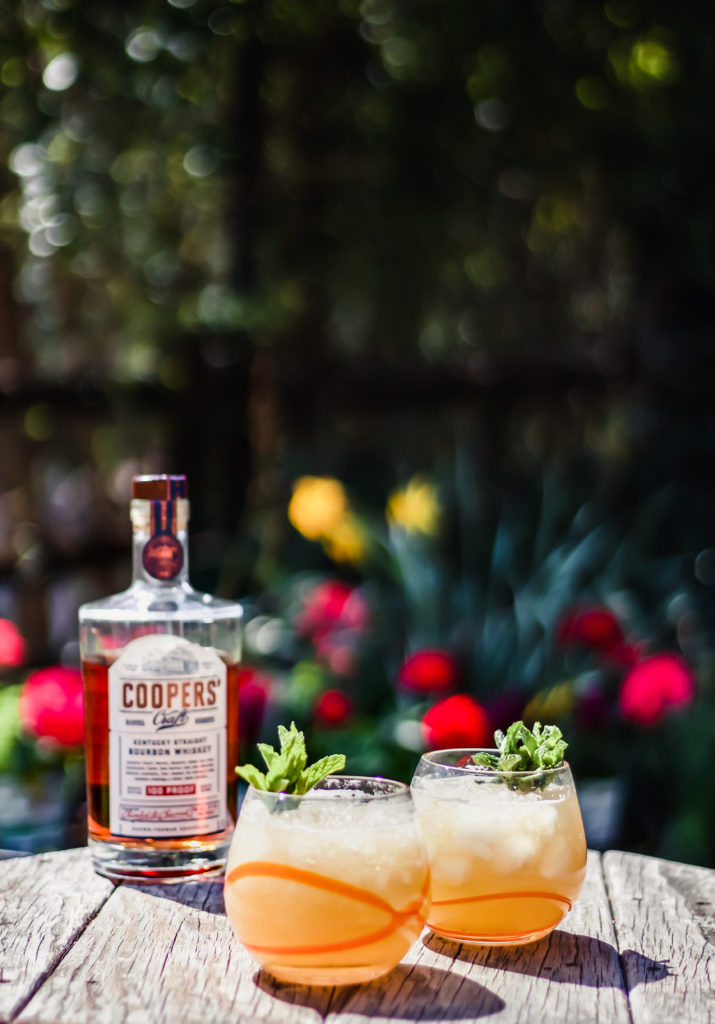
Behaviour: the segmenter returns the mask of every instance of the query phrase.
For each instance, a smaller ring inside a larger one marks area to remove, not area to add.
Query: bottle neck
[[[188,582],[188,534],[189,500],[162,501],[139,499],[132,499],[130,512],[133,532],[133,584],[138,582],[155,587],[171,587]]]

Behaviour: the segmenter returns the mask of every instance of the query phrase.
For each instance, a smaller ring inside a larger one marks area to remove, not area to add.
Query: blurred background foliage
[[[571,762],[616,812],[602,842],[715,864],[707,765],[715,737],[713,594],[715,575],[712,384],[715,367],[712,102],[715,19],[709,5],[580,0],[469,2],[465,0],[97,0],[20,0],[0,8],[0,616],[18,628],[24,650],[5,656],[0,764],[21,818],[26,786],[47,772],[71,794],[78,774],[76,748],[32,741],[32,715],[18,716],[20,687],[38,670],[77,665],[76,610],[82,601],[119,589],[128,582],[128,487],[133,472],[187,472],[192,496],[192,577],[196,586],[248,601],[245,756],[256,733],[293,714],[319,749],[344,745],[353,769],[409,776],[422,745],[466,714],[464,704],[443,713],[436,734],[424,716],[453,695],[470,695],[495,726],[506,715],[557,719],[572,731]],[[655,698],[655,710],[623,698],[626,678],[645,661],[651,675],[635,681]],[[23,842],[8,811],[0,845]],[[583,613],[604,615],[605,635]],[[427,651],[412,679],[408,659]]]

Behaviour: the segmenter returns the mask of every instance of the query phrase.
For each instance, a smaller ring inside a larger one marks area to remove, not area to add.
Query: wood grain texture
[[[233,936],[225,915],[221,882],[209,881],[172,886],[113,885],[93,874],[86,850],[0,863],[2,928],[0,997],[4,1021],[20,1024],[218,1024],[358,1024],[418,1020],[464,1024],[488,1019],[491,1024],[594,1024],[715,1023],[713,940],[715,936],[715,872],[627,854],[605,854],[606,886],[600,855],[590,854],[585,888],[571,913],[551,936],[529,946],[491,950],[438,939],[426,931],[401,964],[384,978],[368,985],[325,989],[279,984],[260,971]]]
[[[220,881],[167,886],[120,885],[52,975],[18,1018],[19,1024],[53,1024],[60,1022],[103,1024],[176,1024],[208,1024],[220,1021],[277,1021],[270,999],[254,983],[255,965],[234,939],[225,915]],[[309,1013],[295,1019],[314,1021],[317,1015]]]
[[[441,940],[426,932],[402,964],[384,978],[369,985],[326,989],[280,984],[258,970],[232,934],[224,914],[221,884],[209,882],[172,887],[120,886],[19,1017],[18,1024],[85,1024],[162,1024],[179,1020],[184,1024],[217,1024],[221,1021],[308,1024],[325,1020],[334,1024],[413,1020],[474,1022],[487,1018],[501,1024],[535,1020],[573,1024],[601,1019],[626,1024],[629,1018],[598,855],[591,856],[584,893],[562,928],[547,939],[528,947],[489,951]]]
[[[83,849],[0,861],[0,1022],[11,1021],[61,959],[109,897],[114,888],[112,883],[93,874],[88,851]]]
[[[487,1017],[496,1024],[532,1024],[535,1020],[547,1024],[591,1024],[600,1019],[616,1024],[628,1024],[630,1019],[608,903],[598,854],[589,854],[587,878],[579,899],[561,926],[545,939],[527,946],[489,949],[469,946],[426,936],[416,959],[417,967],[438,969],[446,984],[437,983],[434,1003],[426,1019],[465,1021]],[[459,978],[464,979],[462,987],[456,987]],[[444,998],[453,989],[454,997]]]
[[[715,871],[653,858],[611,851],[604,855],[604,868],[633,1018],[639,1024],[713,1024],[715,1020]]]

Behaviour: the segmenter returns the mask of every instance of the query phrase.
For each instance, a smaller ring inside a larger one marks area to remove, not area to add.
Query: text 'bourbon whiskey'
[[[184,476],[135,476],[131,512],[133,531],[133,581],[125,592],[81,606],[79,614],[81,652],[85,691],[88,839],[96,871],[111,878],[150,882],[173,881],[222,872],[237,813],[238,687],[242,606],[195,591],[188,582],[186,481]]]

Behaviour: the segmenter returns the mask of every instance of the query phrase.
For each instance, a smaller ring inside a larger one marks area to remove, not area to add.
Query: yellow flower
[[[348,506],[347,498],[342,484],[336,478],[326,477],[303,476],[294,483],[293,492],[288,508],[288,516],[291,523],[302,535],[311,540],[319,540],[332,534],[342,522],[347,514]]]
[[[542,690],[536,693],[529,702],[524,710],[523,717],[525,721],[529,722],[539,721],[543,723],[549,723],[554,720],[562,717],[572,710],[574,702],[571,684],[567,681],[555,685],[549,689]]]
[[[336,561],[356,565],[363,561],[367,552],[368,544],[366,536],[358,520],[353,516],[348,514],[327,534],[323,538],[323,546],[329,557]]]
[[[441,514],[441,507],[437,497],[437,490],[427,479],[417,476],[412,478],[404,489],[393,491],[388,500],[386,513],[389,524],[399,524],[405,531],[433,535],[437,531]]]

